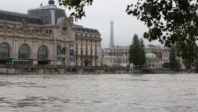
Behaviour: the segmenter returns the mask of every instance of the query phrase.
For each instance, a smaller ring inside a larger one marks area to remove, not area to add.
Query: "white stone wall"
[[[98,35],[96,34],[86,34],[82,32],[78,32],[76,35],[76,43],[78,51],[77,53],[78,57],[76,64],[79,66],[81,66],[82,63],[82,66],[85,66],[85,60],[88,59],[90,61],[88,66],[101,66],[101,38],[100,36],[96,37]]]
[[[104,56],[103,59],[103,65],[108,66],[120,66],[125,67],[129,65],[129,61],[127,56]]]

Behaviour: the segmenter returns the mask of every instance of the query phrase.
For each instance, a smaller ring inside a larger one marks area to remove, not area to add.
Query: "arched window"
[[[7,43],[4,42],[0,44],[0,58],[9,58],[10,56],[10,45]]]
[[[30,49],[29,45],[25,44],[23,44],[19,47],[18,56],[20,58],[21,58],[25,59],[30,58]]]
[[[48,58],[48,48],[45,46],[43,45],[39,47],[38,51],[37,55],[38,53],[38,60],[43,60]]]

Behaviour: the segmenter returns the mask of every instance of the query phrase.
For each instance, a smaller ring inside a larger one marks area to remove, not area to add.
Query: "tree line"
[[[142,38],[139,39],[138,35],[135,34],[132,40],[132,43],[129,48],[129,63],[134,65],[135,67],[139,67],[148,66],[147,62],[146,61],[146,55],[144,42]],[[170,68],[172,70],[179,71],[181,68],[180,60],[178,58],[176,54],[175,46],[172,46],[170,50],[169,58],[169,62],[164,63],[163,66],[165,68]]]

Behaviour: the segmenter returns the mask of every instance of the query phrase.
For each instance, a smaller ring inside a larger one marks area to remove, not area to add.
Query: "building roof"
[[[129,46],[115,46],[110,49],[129,49]]]
[[[56,7],[58,6],[54,5],[55,4],[54,0],[49,0],[48,2],[49,4],[45,6],[40,5],[42,6],[41,7],[29,10],[29,11],[38,10],[52,9],[59,10],[64,10]]]
[[[96,29],[86,28],[82,26],[78,25],[75,25],[75,28],[77,32],[90,33],[98,33],[100,32]]]
[[[42,25],[42,24],[47,24],[51,23],[51,19],[49,18],[44,18],[43,20],[43,17],[41,13],[42,11],[46,10],[50,10],[52,9],[57,11],[55,16],[56,18],[57,19],[62,16],[66,16],[64,10],[56,7],[56,5],[54,5],[54,0],[49,0],[49,5],[45,6],[42,6],[38,8],[32,9],[28,11],[28,14],[24,14],[15,12],[4,11],[0,10],[0,20],[10,21],[19,22],[23,22],[21,21],[26,22],[32,24],[37,24]],[[47,12],[48,16],[48,17],[52,17],[50,16]],[[35,13],[30,13],[30,12],[34,12]],[[48,22],[46,23],[46,19]],[[45,15],[46,17],[46,14]]]
[[[25,14],[14,12],[4,11],[0,10],[0,20],[10,21],[17,22],[21,22],[25,20],[27,23],[36,24],[42,24],[42,22],[40,18],[35,16],[30,16],[32,15]]]
[[[10,21],[17,22],[23,22],[33,24],[37,24],[41,25],[46,24],[51,24],[51,15],[50,10],[55,10],[55,23],[61,17],[66,17],[66,15],[65,10],[58,8],[54,4],[54,0],[49,0],[48,5],[46,6],[42,6],[41,4],[41,7],[29,10],[28,13],[29,14],[25,14],[14,12],[4,11],[0,10],[0,20]],[[97,29],[87,28],[79,25],[75,25],[75,30],[78,32],[86,33],[90,33],[100,35],[99,31]]]
[[[153,53],[146,53],[146,58],[153,59],[157,58],[157,56]]]

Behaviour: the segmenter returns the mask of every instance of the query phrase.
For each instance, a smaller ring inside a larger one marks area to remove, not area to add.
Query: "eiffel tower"
[[[113,29],[113,21],[111,21],[110,26],[110,46],[109,47],[111,48],[115,46],[114,44],[114,40]]]

